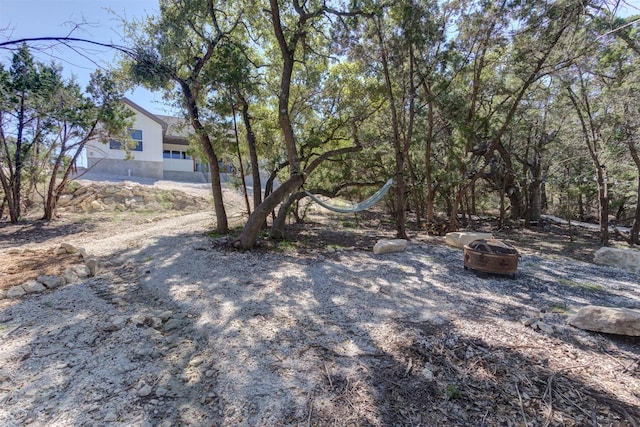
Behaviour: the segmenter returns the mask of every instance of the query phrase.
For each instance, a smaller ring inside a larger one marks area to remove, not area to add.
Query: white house
[[[135,146],[130,146],[129,156],[120,141],[112,140],[105,144],[97,140],[88,142],[86,146],[87,166],[91,173],[139,177],[148,178],[203,182],[209,180],[208,165],[199,162],[187,154],[190,126],[181,119],[168,116],[155,115],[126,98],[121,101],[128,106],[135,114],[130,134]]]

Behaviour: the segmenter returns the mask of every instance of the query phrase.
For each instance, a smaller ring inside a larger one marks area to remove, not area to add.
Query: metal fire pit
[[[477,272],[504,275],[508,275],[515,279],[517,271],[519,256],[517,249],[513,246],[507,243],[494,239],[478,239],[464,246],[464,270],[471,269]]]

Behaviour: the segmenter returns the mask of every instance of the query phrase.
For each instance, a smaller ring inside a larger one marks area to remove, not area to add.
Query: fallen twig
[[[326,362],[323,362],[323,364],[327,377],[330,387],[331,390],[333,390],[333,385],[332,380],[327,367]]]
[[[518,395],[519,403],[520,408],[524,423],[525,427],[528,427],[528,424],[524,408],[521,394],[519,390],[518,384],[516,381],[515,387]]]

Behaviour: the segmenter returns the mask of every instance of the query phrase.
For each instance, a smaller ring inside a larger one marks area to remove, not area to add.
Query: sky
[[[129,20],[157,14],[158,8],[158,0],[0,0],[0,41],[15,40],[23,38],[50,36],[71,36],[104,43],[127,44],[122,38],[121,17],[125,17]],[[83,88],[89,81],[89,74],[99,66],[107,68],[116,62],[116,53],[109,49],[77,44],[76,46],[84,48],[83,53],[92,59],[86,58],[70,49],[62,46],[52,47],[52,43],[47,42],[39,45],[47,48],[40,52],[31,49],[38,61],[48,63],[53,60],[63,66],[63,75],[67,79],[74,75]],[[140,88],[125,95],[133,101],[149,111],[158,114],[172,114],[160,95]],[[5,66],[10,63],[12,54],[9,50],[0,50],[0,60]],[[83,24],[78,28],[74,30],[77,24]]]

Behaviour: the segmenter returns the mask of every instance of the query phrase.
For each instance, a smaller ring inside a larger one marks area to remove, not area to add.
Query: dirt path
[[[67,239],[98,255],[104,268],[98,276],[45,293],[0,302],[0,424],[4,426],[32,425],[53,426],[92,425],[163,426],[186,425],[530,425],[635,425],[640,416],[640,343],[635,339],[623,339],[580,331],[566,325],[566,316],[586,304],[640,307],[639,276],[560,257],[540,254],[523,257],[517,279],[480,278],[462,269],[461,252],[428,237],[414,239],[406,252],[377,256],[370,251],[377,232],[313,225],[299,232],[313,240],[313,249],[282,247],[238,254],[216,245],[204,232],[211,228],[212,214],[201,212],[143,222],[115,235],[116,227],[87,227]],[[523,319],[536,318],[552,328],[547,333],[524,325]],[[320,242],[330,242],[332,233],[340,233],[349,250]],[[55,237],[37,244],[53,244],[64,237]]]

